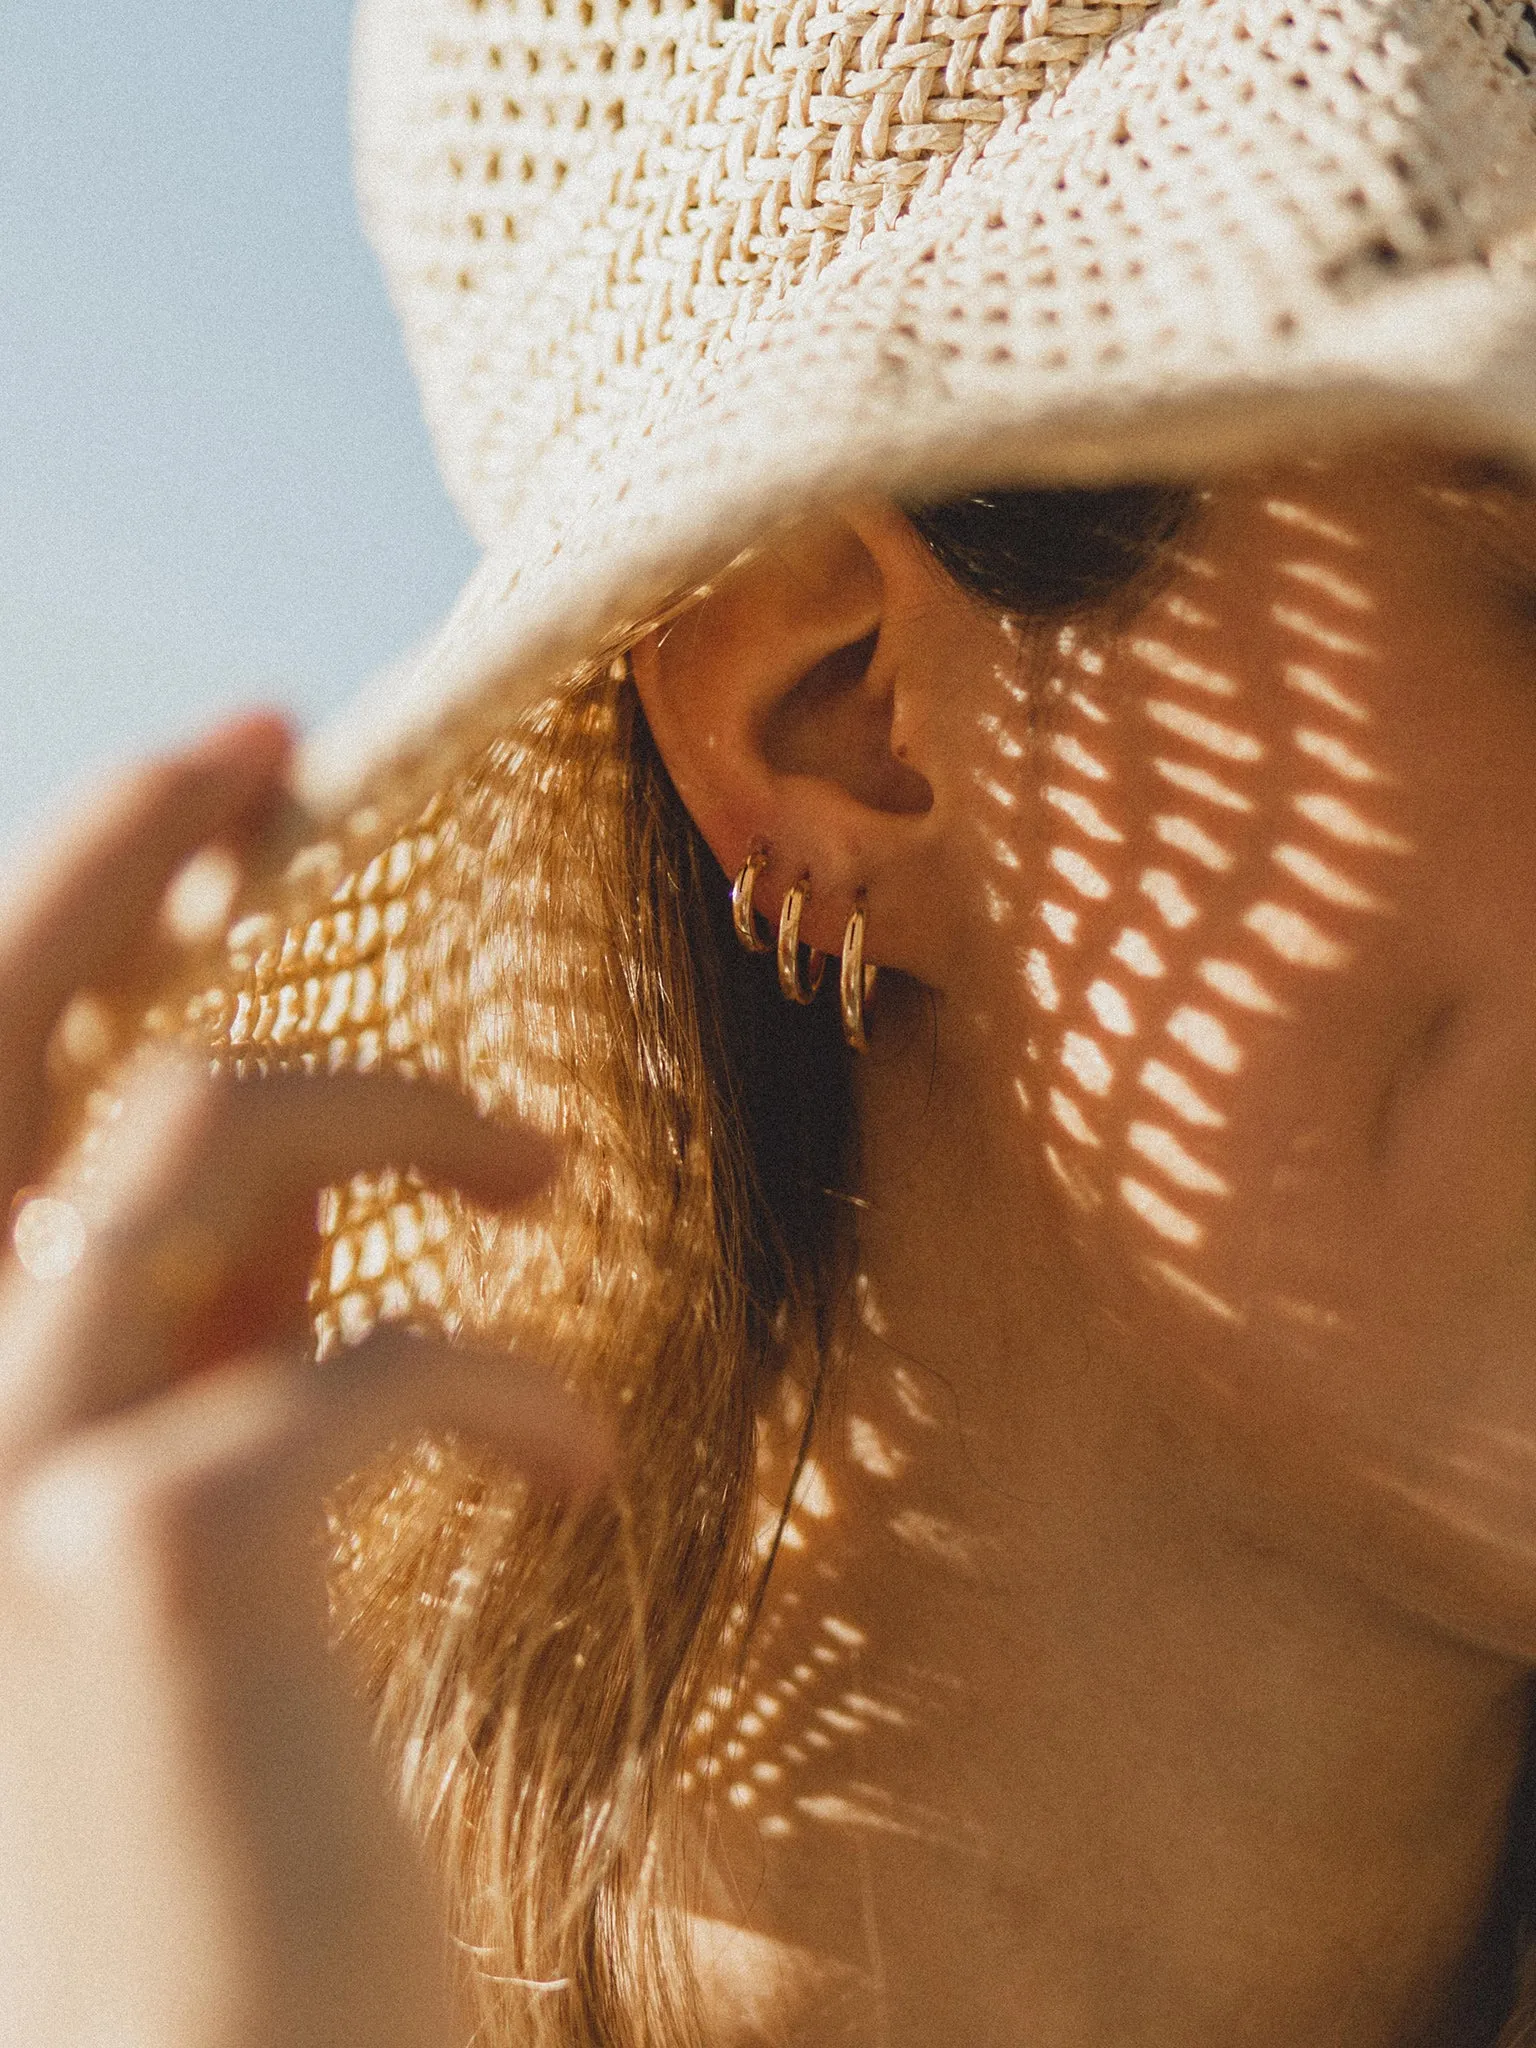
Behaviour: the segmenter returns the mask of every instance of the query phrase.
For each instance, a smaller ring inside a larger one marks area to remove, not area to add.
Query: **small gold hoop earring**
[[[840,1002],[843,1031],[847,1042],[855,1052],[868,1051],[865,1023],[866,1006],[875,988],[878,969],[864,962],[865,924],[865,898],[861,890],[856,898],[846,926],[840,962]]]
[[[809,877],[804,873],[791,887],[784,898],[777,938],[777,965],[780,987],[786,999],[802,1005],[811,1003],[819,989],[827,955],[811,948],[806,983],[801,982],[799,957],[800,950],[799,929],[804,904],[809,894]]]
[[[737,939],[747,952],[760,955],[771,950],[771,940],[761,934],[753,905],[753,894],[756,882],[767,864],[767,855],[760,849],[749,854],[734,882],[731,893],[732,922]]]

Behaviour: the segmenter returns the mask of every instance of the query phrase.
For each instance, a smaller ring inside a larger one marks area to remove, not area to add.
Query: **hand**
[[[550,1381],[520,1366],[387,1333],[316,1367],[300,1337],[317,1190],[362,1171],[410,1167],[496,1207],[523,1201],[550,1178],[552,1150],[534,1134],[487,1123],[450,1090],[386,1077],[223,1081],[186,1059],[158,1058],[135,1077],[97,1175],[75,1202],[85,1226],[82,1255],[67,1276],[35,1279],[5,1246],[0,1302],[0,2034],[7,2048],[445,2048],[462,2037],[438,1898],[387,1795],[362,1714],[326,1647],[319,1507],[327,1487],[393,1443],[447,1427],[505,1451],[536,1484],[572,1489],[594,1484],[604,1463],[601,1433]],[[289,741],[279,722],[257,717],[126,780],[41,853],[0,914],[0,1216],[48,1172],[45,1068],[50,1032],[77,990],[111,984],[148,945],[169,878],[204,843],[238,840],[275,796]]]

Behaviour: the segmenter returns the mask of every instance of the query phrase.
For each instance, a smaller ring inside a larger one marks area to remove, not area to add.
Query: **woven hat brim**
[[[1126,396],[1104,381],[1075,403],[1057,390],[1032,407],[1028,390],[998,391],[984,410],[910,362],[899,373],[910,394],[905,435],[873,441],[859,426],[871,380],[888,405],[889,365],[829,364],[815,413],[776,405],[769,351],[739,404],[778,457],[770,474],[751,461],[720,463],[718,436],[680,428],[660,460],[648,435],[636,451],[664,505],[628,525],[595,514],[584,545],[572,544],[556,505],[534,500],[509,536],[481,561],[444,625],[419,648],[366,684],[345,708],[304,743],[293,790],[317,824],[330,825],[363,803],[400,818],[442,786],[474,751],[550,694],[564,677],[690,588],[703,584],[782,521],[824,506],[875,493],[911,503],[986,487],[1093,484],[1157,477],[1197,478],[1288,451],[1342,448],[1392,434],[1463,446],[1536,470],[1536,285],[1515,304],[1481,275],[1428,278],[1412,296],[1341,316],[1330,349],[1223,371],[1182,391]]]
[[[1467,60],[1450,107],[1414,111],[1399,82],[1294,134],[1235,80],[1226,56],[1246,16],[1244,0],[1180,0],[1079,70],[1049,109],[1006,125],[893,223],[836,252],[819,272],[754,302],[740,332],[618,360],[509,475],[481,327],[470,350],[444,341],[459,301],[406,275],[395,280],[430,406],[443,413],[445,391],[470,395],[437,431],[446,469],[490,546],[452,615],[430,642],[370,685],[303,750],[295,791],[327,823],[365,803],[399,817],[577,667],[798,513],[867,493],[913,502],[984,487],[1203,476],[1258,457],[1393,434],[1461,443],[1536,470],[1536,81],[1492,71],[1482,31],[1429,9],[1424,40]],[[1409,149],[1438,164],[1464,155],[1432,232],[1422,229],[1390,170],[1385,203],[1361,221],[1350,186]],[[1205,113],[1182,131],[1169,121],[1161,78]],[[1394,205],[1405,216],[1395,243],[1383,244],[1380,223]],[[1319,163],[1332,166],[1333,196],[1297,198],[1317,184]],[[518,320],[511,304],[490,308],[502,328]],[[536,373],[558,386],[560,361]]]

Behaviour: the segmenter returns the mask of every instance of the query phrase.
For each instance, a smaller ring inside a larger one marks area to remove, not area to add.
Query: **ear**
[[[856,895],[866,897],[866,957],[942,987],[946,979],[944,874],[951,835],[963,813],[953,775],[956,667],[983,650],[995,664],[1000,621],[971,602],[945,577],[906,519],[891,506],[873,505],[807,520],[763,547],[693,608],[634,648],[633,671],[646,716],[676,789],[728,877],[757,849],[768,855],[753,900],[771,921],[796,878],[810,877],[800,935],[805,942],[836,953]]]

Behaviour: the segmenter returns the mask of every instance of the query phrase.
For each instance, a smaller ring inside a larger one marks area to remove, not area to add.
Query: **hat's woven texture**
[[[310,788],[325,797],[382,754],[424,789],[511,704],[687,581],[709,573],[772,519],[837,491],[936,491],[985,482],[1099,478],[1259,452],[1283,435],[1399,426],[1462,431],[1536,460],[1536,11],[1526,0],[1167,0],[1160,7],[1053,0],[712,0],[362,0],[356,98],[360,193],[403,320],[447,482],[489,557],[448,635],[310,757]]]

